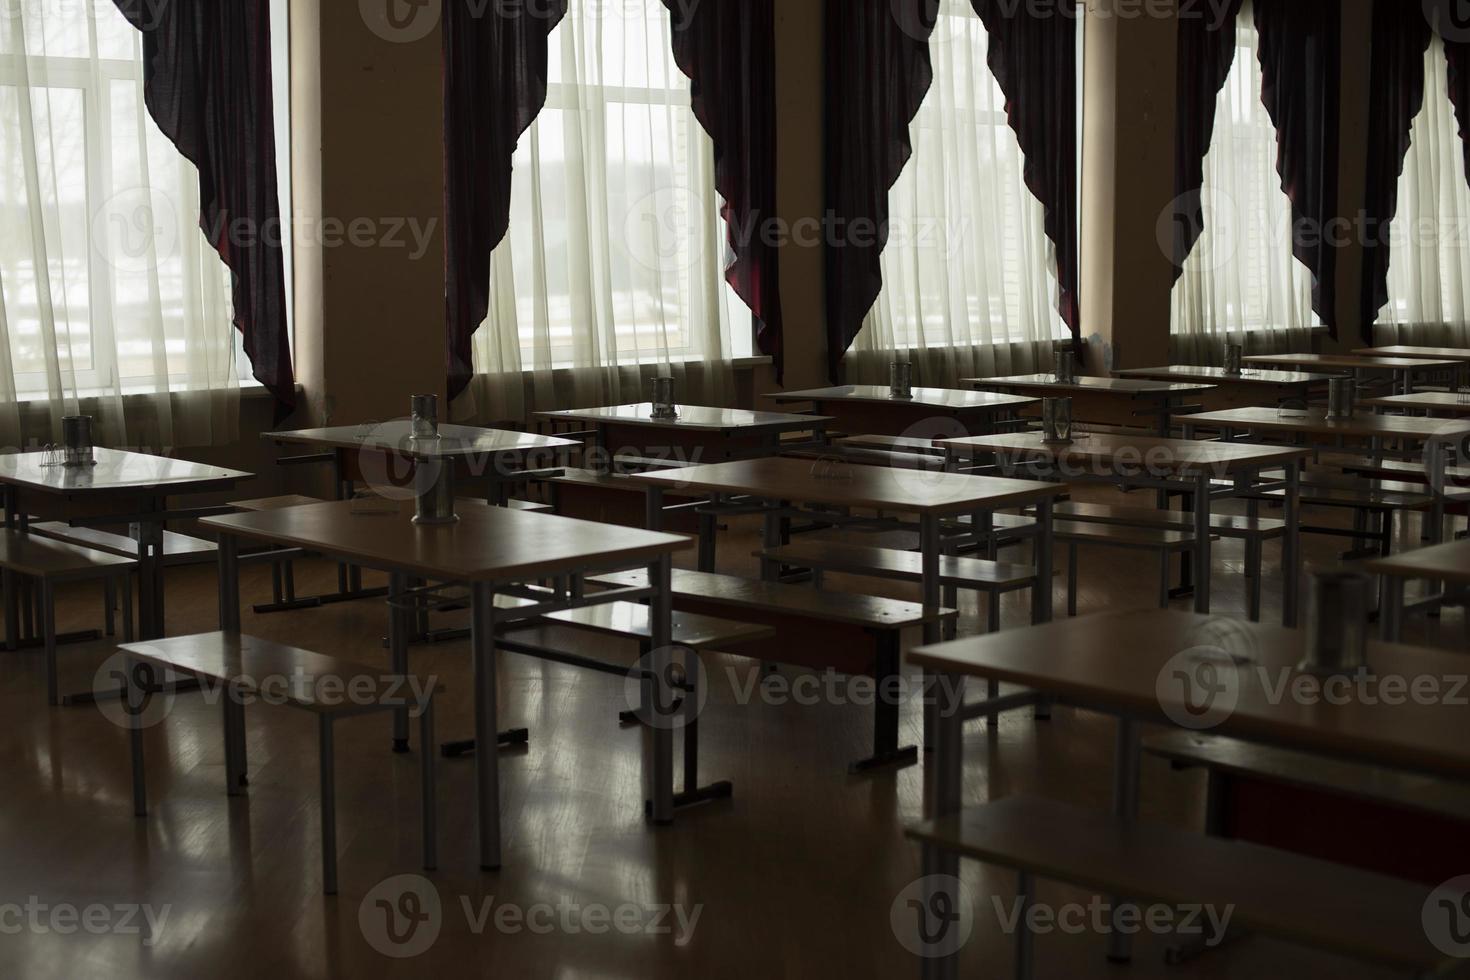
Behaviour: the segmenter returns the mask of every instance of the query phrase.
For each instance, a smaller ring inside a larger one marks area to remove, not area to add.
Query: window
[[[1291,208],[1276,168],[1277,131],[1261,99],[1262,83],[1253,10],[1248,0],[1239,14],[1235,55],[1230,74],[1217,99],[1216,121],[1204,165],[1202,201],[1205,222],[1203,234],[1188,257],[1172,296],[1172,333],[1212,338],[1232,332],[1282,331],[1319,325],[1311,303],[1311,273],[1293,257]]]
[[[567,17],[551,36],[547,104],[515,150],[510,233],[492,258],[492,308],[476,344],[477,370],[490,373],[559,368],[603,368],[671,362],[722,361],[752,353],[752,314],[724,281],[726,233],[713,183],[713,146],[690,109],[689,83],[672,58],[668,9],[658,0],[637,0],[616,4],[572,0]]]
[[[1417,341],[1437,345],[1462,345],[1470,340],[1470,185],[1466,178],[1463,143],[1449,96],[1448,66],[1443,40],[1435,34],[1425,57],[1424,105],[1412,126],[1411,141],[1398,186],[1398,212],[1389,229],[1390,263],[1388,278],[1389,303],[1379,315],[1379,322],[1409,328],[1410,336],[1395,337],[1407,343]]]
[[[0,258],[0,287],[9,360],[0,393],[14,398],[67,397],[105,392],[211,389],[233,382],[228,273],[197,231],[197,173],[151,123],[142,101],[140,37],[109,0],[25,0],[7,5],[0,19]]]
[[[1024,184],[1022,152],[1005,114],[1005,98],[987,64],[989,36],[969,0],[943,0],[930,46],[934,80],[910,128],[914,154],[890,192],[890,239],[882,257],[883,289],[854,344],[848,375],[864,372],[858,362],[887,360],[889,352],[1032,345],[1036,354],[1071,335],[1058,313],[1055,251],[1044,230],[1044,208]],[[948,375],[966,370],[948,363],[925,375],[933,381],[956,380]]]

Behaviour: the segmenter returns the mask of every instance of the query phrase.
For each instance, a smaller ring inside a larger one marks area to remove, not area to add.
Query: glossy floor
[[[865,752],[872,725],[861,691],[800,686],[792,669],[763,682],[749,660],[710,657],[711,698],[702,723],[704,774],[735,781],[735,799],[682,813],[674,827],[652,830],[641,819],[639,734],[616,724],[626,699],[620,680],[508,655],[501,659],[502,720],[531,729],[530,747],[502,754],[506,866],[496,875],[478,872],[473,847],[472,764],[466,759],[441,766],[441,863],[418,900],[389,878],[419,873],[417,756],[390,754],[386,717],[343,721],[337,737],[341,895],[324,899],[320,889],[315,725],[301,712],[261,705],[248,711],[249,795],[226,799],[220,710],[197,695],[181,695],[147,736],[151,815],[132,817],[126,734],[98,708],[48,709],[39,654],[0,654],[0,765],[5,775],[0,834],[0,977],[600,977],[914,977],[919,963],[900,942],[890,919],[901,891],[920,876],[918,855],[900,829],[920,814],[923,766],[849,778],[844,766]],[[1101,717],[1061,709],[1049,723],[1020,712],[967,728],[966,799],[972,801],[1023,791],[1106,807],[1111,769],[1112,723]],[[1316,953],[1252,937],[1185,967],[1164,966],[1167,937],[1143,936],[1131,968],[1107,965],[1096,933],[1044,935],[1036,949],[1040,977],[1369,977],[1381,975]],[[359,602],[244,619],[251,633],[374,663],[382,662],[383,604]],[[1008,976],[1012,949],[1001,923],[1009,915],[1015,878],[1006,871],[965,863],[974,919],[963,976]],[[1150,554],[1085,549],[1081,611],[1151,606],[1158,567]],[[443,738],[467,734],[471,720],[466,643],[415,648],[414,667],[449,684],[439,727]],[[1145,819],[1198,827],[1203,793],[1200,778],[1149,762],[1143,775]],[[216,616],[213,569],[169,573],[170,632],[211,630]],[[1216,551],[1216,612],[1240,615],[1245,603],[1239,546],[1228,542]],[[721,569],[751,572],[755,527],[740,523],[721,537]],[[1462,614],[1451,610],[1438,622],[1414,618],[1410,637],[1464,648]],[[62,607],[63,629],[97,625],[98,603],[91,590],[67,590]],[[107,650],[98,646],[64,651],[66,687],[85,687]],[[1043,882],[1039,900],[1053,906],[1091,900],[1078,890]],[[301,565],[302,592],[334,584],[330,566]],[[562,635],[562,641],[615,658],[632,658],[631,648]],[[1279,618],[1279,575],[1271,548],[1265,618]],[[246,597],[267,597],[265,571],[254,567],[243,576]],[[1308,558],[1330,561],[1342,542],[1315,537]],[[917,704],[904,712],[905,740],[921,738]],[[1023,598],[1007,601],[1007,623],[1024,622]],[[872,585],[832,575],[829,588]],[[967,600],[965,629],[975,629],[975,606]]]

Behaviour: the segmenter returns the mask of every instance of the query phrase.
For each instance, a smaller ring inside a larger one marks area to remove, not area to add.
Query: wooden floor
[[[701,724],[705,775],[735,781],[735,799],[683,813],[672,828],[649,829],[641,815],[639,734],[616,725],[625,698],[620,680],[509,655],[501,659],[502,722],[530,728],[530,747],[501,754],[506,862],[498,874],[480,874],[473,848],[472,762],[466,759],[441,766],[441,863],[432,879],[441,913],[418,927],[437,939],[417,957],[396,959],[378,953],[391,908],[400,931],[412,911],[379,883],[419,871],[417,755],[391,755],[386,716],[339,723],[338,772],[341,894],[327,899],[320,892],[315,725],[300,711],[264,706],[248,711],[249,796],[227,800],[219,709],[190,694],[177,698],[165,723],[147,731],[151,816],[132,817],[126,733],[95,707],[47,709],[40,655],[0,653],[0,770],[5,774],[0,853],[0,977],[582,977],[913,977],[919,963],[896,939],[889,915],[901,891],[921,875],[917,851],[902,839],[901,827],[921,814],[923,765],[861,777],[846,776],[846,763],[864,753],[871,734],[870,709],[864,705],[735,703],[754,665],[735,658],[710,657],[711,698]],[[1102,717],[1060,709],[1049,723],[1020,712],[967,728],[966,799],[972,802],[1023,791],[1106,807],[1110,785],[1112,724]],[[1132,967],[1108,966],[1098,935],[1053,935],[1037,941],[1039,977],[1373,977],[1382,975],[1320,954],[1249,937],[1184,968],[1164,966],[1165,938],[1142,938]],[[380,600],[244,619],[247,632],[378,664],[386,612]],[[962,975],[983,979],[1009,975],[1011,952],[992,899],[1009,908],[1015,880],[1007,872],[966,863],[964,873],[976,913]],[[1157,562],[1151,554],[1084,548],[1082,613],[1153,604]],[[440,736],[468,735],[471,722],[466,643],[414,648],[414,667],[450,684],[440,716]],[[1145,819],[1199,827],[1202,778],[1148,761],[1143,775]],[[51,931],[49,909],[144,904],[167,917],[150,946],[137,934]],[[213,569],[170,572],[168,627],[173,634],[213,629],[216,615]],[[1242,616],[1245,592],[1239,543],[1227,542],[1215,551],[1215,611]],[[721,538],[721,570],[752,573],[756,527],[739,523]],[[1411,617],[1408,637],[1464,649],[1464,620],[1456,609],[1437,622]],[[86,688],[106,649],[96,646],[64,651],[64,686]],[[99,602],[91,589],[64,594],[62,629],[99,625]],[[334,568],[302,564],[297,577],[302,593],[335,585]],[[647,907],[669,905],[699,917],[681,945],[677,918],[655,922]],[[1270,545],[1265,618],[1279,622],[1280,582]],[[244,595],[263,601],[269,592],[265,570],[254,566],[243,575]],[[531,911],[532,927],[496,928],[503,904]],[[1043,882],[1042,903],[1087,902],[1084,893]],[[1308,538],[1308,561],[1331,561],[1342,541]],[[673,932],[605,928],[623,905],[621,916]],[[906,741],[921,740],[916,703],[903,714]],[[1008,623],[1025,621],[1023,594],[1006,601]],[[45,907],[39,927],[5,904]],[[975,630],[976,606],[967,598],[962,630]],[[830,575],[828,588],[859,587],[858,581]],[[904,586],[888,586],[886,594],[913,597]],[[598,651],[631,659],[631,648]]]

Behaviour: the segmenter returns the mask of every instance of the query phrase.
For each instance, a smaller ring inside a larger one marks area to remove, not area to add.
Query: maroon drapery
[[[775,239],[766,233],[776,218],[776,121],[774,0],[705,0],[691,8],[686,0],[663,0],[672,15],[672,49],[678,67],[690,78],[693,113],[714,142],[715,183],[727,224],[731,261],[725,273],[729,283],[751,310],[757,322],[757,349],[773,358],[778,382],[783,376],[783,349],[778,247]]]
[[[517,4],[485,3],[480,0],[444,0],[443,9],[446,254],[446,323],[448,395],[452,400],[466,388],[473,374],[471,339],[488,312],[490,255],[508,232],[512,181],[512,156],[519,138],[544,105],[547,89],[549,35],[566,13],[566,0],[540,0]]]
[[[933,80],[928,42],[937,22],[938,0],[827,0],[825,11],[825,89],[826,135],[824,167],[826,206],[826,283],[828,366],[833,381],[838,379],[842,357],[858,334],[882,287],[880,256],[888,241],[889,191],[913,152],[908,128]]]
[[[1339,0],[1255,0],[1254,13],[1259,39],[1259,59],[1262,72],[1262,100],[1278,132],[1277,170],[1292,209],[1293,253],[1313,274],[1313,307],[1334,339],[1337,335],[1336,282],[1337,251],[1327,231],[1338,207],[1339,126],[1340,110],[1341,18]]]
[[[1424,56],[1430,42],[1430,30],[1419,4],[1407,4],[1399,0],[1375,0],[1373,15],[1373,37],[1369,91],[1368,155],[1363,222],[1363,275],[1361,299],[1362,337],[1371,344],[1373,327],[1382,308],[1388,301],[1388,277],[1390,250],[1387,232],[1398,206],[1398,184],[1409,145],[1412,122],[1422,108],[1424,96]]]
[[[231,271],[235,328],[240,330],[257,379],[275,395],[278,419],[295,407],[295,391],[287,325],[283,251],[276,169],[269,0],[157,4],[146,0],[115,0],[118,9],[143,36],[145,105],[162,132],[200,172],[200,229]]]
[[[1456,39],[1445,38],[1445,47],[1448,65],[1449,96],[1453,105],[1467,168],[1467,175],[1470,175],[1470,42],[1461,39],[1462,35],[1456,33]]]
[[[1205,218],[1201,194],[1204,180],[1203,164],[1213,135],[1218,95],[1229,75],[1235,55],[1236,25],[1242,0],[1229,0],[1218,14],[1206,12],[1204,4],[1193,4],[1191,15],[1180,14],[1178,24],[1176,85],[1177,89],[1175,165],[1175,195],[1172,220],[1173,234],[1172,261],[1175,281],[1182,275],[1184,263],[1203,232]]]
[[[1017,136],[1023,156],[1025,184],[1045,208],[1045,232],[1056,248],[1060,314],[1076,340],[1080,340],[1078,281],[1077,142],[1077,21],[1083,14],[1072,0],[1046,0],[1041,4],[1017,4],[1009,0],[971,0],[989,35],[988,65],[1005,96],[1008,121]]]

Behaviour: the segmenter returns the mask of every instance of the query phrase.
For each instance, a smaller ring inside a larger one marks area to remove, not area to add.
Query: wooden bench
[[[674,569],[671,582],[675,611],[720,617],[730,617],[772,628],[774,639],[748,646],[739,652],[756,660],[875,677],[879,694],[874,700],[873,755],[849,765],[852,774],[888,765],[916,762],[917,747],[899,745],[899,701],[886,696],[900,671],[902,630],[934,621],[946,622],[958,617],[954,609],[925,610],[921,605],[887,598],[821,591],[800,585],[752,580],[727,575]],[[613,587],[648,587],[647,575],[641,570],[589,578],[590,583]]]
[[[1252,515],[1240,516],[1212,512],[1209,519],[1212,533],[1220,538],[1244,540],[1246,549],[1246,574],[1249,581],[1248,616],[1251,621],[1260,621],[1262,545],[1267,541],[1285,536],[1286,522]],[[1066,502],[1057,504],[1053,512],[1055,519],[1102,525],[1193,533],[1194,517],[1193,513],[1091,503]]]
[[[620,474],[602,473],[589,469],[567,467],[561,475],[545,480],[554,512],[562,516],[605,523],[636,527],[644,526],[646,515],[646,492],[643,486]],[[699,518],[688,508],[665,512],[664,529],[673,533],[693,533],[699,530]],[[688,503],[705,498],[671,493],[664,497],[669,504]]]
[[[1461,850],[1470,822],[1470,786],[1419,774],[1381,768],[1204,733],[1176,731],[1144,739],[1143,751],[1169,761],[1176,770],[1198,769],[1209,773],[1205,831],[1215,835],[1257,843],[1438,886],[1446,877],[1445,855]]]
[[[1332,476],[1318,473],[1304,479],[1299,488],[1299,498],[1302,506],[1348,509],[1354,512],[1353,529],[1302,524],[1300,532],[1352,538],[1356,541],[1372,541],[1377,546],[1366,552],[1356,549],[1342,557],[1347,558],[1389,553],[1393,537],[1392,518],[1397,511],[1427,511],[1433,506],[1433,498],[1425,486],[1399,481],[1372,480],[1343,476]],[[1285,501],[1285,488],[1272,490],[1249,491],[1242,496],[1279,504]]]
[[[910,826],[905,835],[932,848],[1017,871],[1021,901],[1029,906],[1034,897],[1034,877],[1053,879],[1105,894],[1126,895],[1128,902],[1179,907],[1204,905],[1231,910],[1230,926],[1351,957],[1416,976],[1428,976],[1452,969],[1456,962],[1433,947],[1425,932],[1421,913],[1432,889],[1418,884],[1251,843],[1214,838],[1165,826],[1122,821],[1108,813],[1035,798],[1011,797]],[[1033,938],[1023,906],[1015,938],[1017,977],[1031,977],[1034,967]]]
[[[374,668],[242,634],[218,632],[120,645],[132,662],[179,672],[214,684],[223,704],[227,795],[242,795],[247,781],[244,699],[256,697],[309,711],[318,717],[321,789],[320,809],[324,893],[337,893],[334,723],[340,718],[400,709],[413,697],[420,718],[423,857],[425,869],[436,868],[436,793],[434,759],[433,682],[416,691],[404,677],[388,675]],[[135,816],[147,816],[143,727],[139,720],[151,683],[131,662],[125,676],[130,715],[135,721],[130,730]]]
[[[1167,608],[1170,596],[1170,558],[1190,552],[1195,548],[1195,537],[1192,531],[1181,531],[1162,528],[1134,527],[1078,521],[1053,520],[1053,536],[1055,540],[1064,542],[1068,545],[1067,608],[1069,616],[1077,616],[1078,568],[1078,550],[1082,544],[1156,551],[1160,558],[1159,608]]]
[[[58,641],[55,618],[55,590],[58,585],[75,582],[100,581],[107,583],[109,633],[111,629],[111,600],[114,588],[122,594],[124,639],[131,639],[133,627],[131,577],[138,564],[135,559],[11,529],[0,531],[0,585],[6,597],[6,646],[15,651],[20,647],[21,604],[18,577],[30,580],[38,586],[39,614],[43,636],[48,704],[60,705],[57,658]]]
[[[917,552],[823,541],[805,541],[753,552],[764,562],[811,569],[814,585],[820,588],[823,572],[835,572],[915,583],[923,579],[923,556]],[[1004,593],[1034,587],[1036,574],[1033,566],[998,562],[986,559],[941,555],[939,559],[940,584],[945,591],[944,603],[953,606],[958,589],[967,589],[986,594],[991,613],[990,630],[1000,629],[998,598]],[[1033,623],[1037,621],[1033,603]]]
[[[545,513],[552,513],[554,509],[551,504],[535,501],[524,500],[517,498],[508,498],[505,505],[510,509],[528,512]]]

